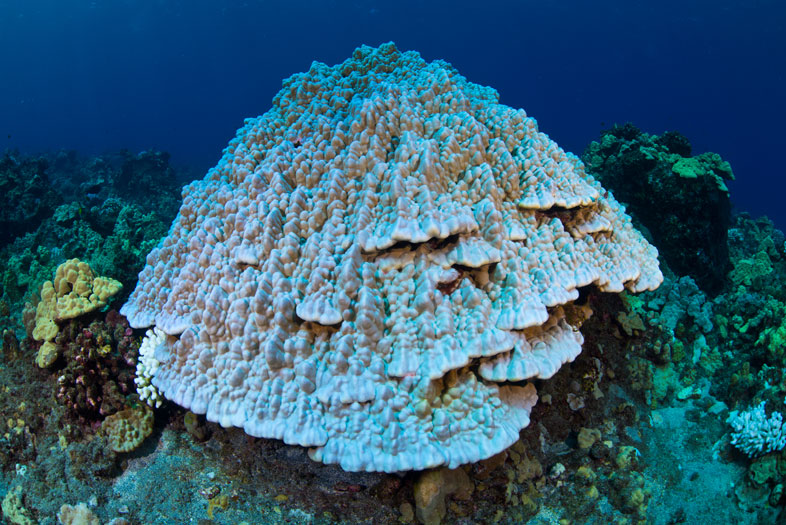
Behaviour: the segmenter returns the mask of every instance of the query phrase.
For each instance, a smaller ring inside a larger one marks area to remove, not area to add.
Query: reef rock
[[[426,62],[415,52],[400,53],[392,43],[377,48],[361,47],[346,62],[332,67],[315,62],[308,72],[288,78],[266,115],[248,120],[205,179],[186,186],[180,211],[165,240],[149,254],[136,288],[122,310],[134,328],[155,326],[164,333],[153,355],[158,364],[151,382],[165,397],[221,425],[242,427],[248,434],[310,447],[312,458],[353,471],[401,471],[445,465],[450,468],[492,456],[516,441],[537,398],[534,386],[522,381],[549,377],[581,352],[582,337],[578,330],[583,312],[574,304],[582,287],[593,285],[606,292],[653,290],[662,280],[655,251],[632,226],[619,203],[587,174],[578,158],[559,149],[524,112],[499,104],[496,90],[470,83],[444,61]]]
[[[50,186],[47,174],[48,162],[42,158],[21,158],[16,154],[6,151],[0,158],[0,190],[4,197],[4,204],[0,209],[0,247],[12,242],[16,238],[34,230],[42,220],[49,215],[61,200],[61,196]]]
[[[730,265],[727,239],[731,216],[731,204],[726,183],[734,179],[730,164],[714,153],[704,153],[691,157],[691,143],[677,132],[667,132],[660,136],[643,133],[630,123],[605,131],[599,141],[590,144],[582,157],[588,171],[626,205],[629,213],[649,231],[668,267],[679,275],[692,277],[702,290],[713,295],[721,291]]]

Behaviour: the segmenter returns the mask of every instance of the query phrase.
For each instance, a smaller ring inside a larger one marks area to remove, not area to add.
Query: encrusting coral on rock
[[[153,432],[153,411],[144,404],[136,408],[129,408],[108,416],[102,423],[101,430],[107,436],[109,447],[116,452],[129,452],[137,448]]]
[[[496,90],[470,83],[444,61],[426,62],[415,52],[400,53],[392,43],[376,49],[364,46],[334,68],[315,62],[309,71],[286,80],[270,111],[256,119],[249,119],[206,178],[184,188],[182,207],[167,237],[149,254],[135,290],[121,311],[135,329],[154,326],[164,334],[153,350],[156,367],[150,381],[165,397],[224,426],[239,426],[252,436],[269,437],[311,448],[311,458],[352,471],[401,471],[445,465],[450,468],[492,456],[516,441],[537,398],[534,386],[519,383],[532,378],[549,378],[580,353],[583,340],[578,328],[589,312],[575,303],[586,285],[608,292],[653,290],[662,280],[655,251],[632,226],[621,205],[585,172],[583,164],[551,141],[524,112],[499,104]]]

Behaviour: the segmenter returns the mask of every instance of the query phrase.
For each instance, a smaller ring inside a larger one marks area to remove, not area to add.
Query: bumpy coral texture
[[[765,410],[766,402],[762,401],[758,406],[741,412],[735,410],[730,413],[727,422],[732,426],[731,441],[732,445],[745,452],[748,456],[753,457],[784,449],[786,445],[786,427],[783,423],[783,415],[779,412],[775,411],[768,417]]]
[[[101,428],[102,432],[107,438],[109,447],[116,452],[129,452],[138,448],[147,437],[152,433],[154,420],[153,411],[145,405],[141,405],[137,408],[129,408],[108,416],[102,423]]]
[[[122,284],[115,280],[110,278],[96,276],[88,264],[76,259],[71,259],[58,266],[54,281],[45,281],[41,290],[41,300],[38,305],[36,315],[36,324],[32,336],[37,340],[42,341],[53,340],[59,330],[55,322],[75,318],[106,305],[109,299],[122,288]]]
[[[605,291],[654,289],[661,281],[655,250],[635,231],[620,205],[589,176],[578,158],[563,151],[522,111],[499,104],[496,90],[470,83],[444,61],[426,62],[415,52],[400,53],[391,43],[377,49],[363,47],[334,68],[315,62],[308,72],[288,78],[267,114],[247,121],[207,177],[184,188],[181,212],[161,245],[150,253],[136,289],[122,311],[136,328],[154,325],[168,335],[154,350],[159,366],[151,382],[166,398],[225,426],[240,426],[248,433],[309,447],[312,458],[350,470],[399,471],[446,465],[452,467],[491,456],[516,441],[537,398],[534,386],[519,383],[530,378],[547,378],[580,353],[582,340],[571,312],[580,288],[593,284]]]
[[[36,309],[35,326],[32,334],[34,339],[43,342],[36,359],[38,366],[42,368],[52,366],[59,355],[53,341],[60,329],[57,323],[80,316],[105,306],[111,297],[121,290],[122,284],[115,279],[97,276],[88,264],[77,259],[70,259],[59,265],[56,271],[54,282],[45,280],[40,291],[41,299]]]

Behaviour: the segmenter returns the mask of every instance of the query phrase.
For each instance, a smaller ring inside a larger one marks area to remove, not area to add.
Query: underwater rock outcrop
[[[633,217],[649,230],[661,256],[676,275],[690,275],[704,291],[713,295],[721,290],[730,265],[727,243],[727,233],[731,218],[731,205],[725,181],[734,179],[730,165],[714,152],[691,156],[691,145],[685,137],[675,132],[667,132],[660,136],[643,133],[631,124],[615,126],[603,134],[599,142],[592,142],[581,157],[589,171],[625,205]]]
[[[266,114],[246,122],[207,177],[184,188],[181,209],[165,240],[149,254],[135,290],[121,311],[135,328],[154,327],[163,334],[153,353],[157,364],[151,382],[165,397],[224,426],[239,426],[252,436],[275,438],[311,448],[311,458],[355,471],[399,471],[457,465],[489,457],[516,442],[537,398],[534,386],[522,381],[550,377],[582,351],[579,327],[590,312],[576,303],[584,286],[612,292],[654,289],[662,280],[656,252],[632,226],[621,205],[585,172],[583,164],[551,141],[524,112],[499,104],[497,91],[468,82],[444,61],[426,62],[415,52],[400,53],[392,43],[376,49],[364,46],[334,68],[315,62],[308,72],[290,77]]]
[[[33,230],[38,226],[39,222],[49,215],[61,199],[58,193],[50,186],[47,174],[48,162],[41,158],[29,158],[6,152],[0,159],[0,190],[4,197],[4,204],[0,209],[0,247],[12,241],[14,237]]]

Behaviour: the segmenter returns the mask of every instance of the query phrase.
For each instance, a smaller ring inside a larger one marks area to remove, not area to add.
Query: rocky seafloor
[[[350,473],[311,461],[304,449],[273,440],[251,438],[238,429],[225,429],[168,402],[148,414],[135,394],[134,373],[142,332],[131,329],[117,310],[133,287],[146,255],[166,232],[180,204],[180,186],[194,175],[171,167],[166,153],[123,153],[85,158],[71,151],[35,157],[8,151],[0,157],[0,187],[10,204],[0,209],[0,326],[3,332],[0,371],[0,496],[5,523],[257,524],[268,523],[644,523],[785,523],[786,452],[778,443],[777,417],[786,397],[786,308],[784,235],[767,219],[732,213],[726,182],[733,177],[731,167],[716,154],[692,155],[689,141],[675,132],[649,136],[628,123],[606,131],[582,155],[588,169],[627,206],[635,224],[657,248],[666,279],[658,290],[637,296],[594,293],[587,298],[595,314],[582,327],[585,340],[583,353],[549,380],[536,382],[540,398],[517,444],[490,459],[454,470],[442,469],[397,475]],[[43,284],[61,263],[75,257],[89,264],[96,274],[117,279],[124,287],[108,305],[63,322],[54,340],[57,358],[48,369],[34,362],[42,343],[33,338],[36,308]],[[756,450],[750,426],[741,431],[727,422],[732,413],[750,413],[764,402],[758,428],[771,432],[773,445]],[[125,425],[152,424],[131,451],[119,451],[111,426],[121,419]]]

